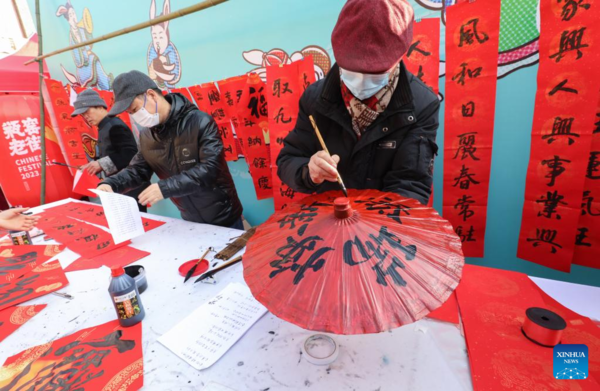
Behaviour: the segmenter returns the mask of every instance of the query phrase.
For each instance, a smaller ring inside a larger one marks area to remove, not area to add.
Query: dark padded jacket
[[[431,193],[433,166],[433,160],[438,148],[435,142],[438,125],[439,100],[431,90],[401,64],[398,84],[387,108],[366,130],[359,139],[353,130],[350,116],[341,95],[339,67],[334,65],[327,77],[309,86],[301,97],[298,118],[295,128],[283,141],[284,146],[277,158],[278,174],[282,181],[295,190],[304,193],[321,192],[340,189],[338,183],[326,181],[316,186],[309,177],[308,166],[310,157],[322,149],[308,117],[313,116],[322,135],[329,152],[341,156],[338,170],[347,188],[360,189],[375,189],[392,192],[427,203]]]
[[[170,197],[179,210],[184,220],[228,227],[234,224],[242,213],[242,206],[239,199],[223,153],[223,145],[215,122],[209,115],[201,111],[181,94],[176,93],[164,96],[171,105],[169,117],[164,123],[150,129],[144,129],[140,135],[140,151],[134,158],[129,166],[119,173],[107,179],[103,183],[110,185],[115,192],[122,193],[151,178],[155,172],[160,179],[158,184],[165,199]]]

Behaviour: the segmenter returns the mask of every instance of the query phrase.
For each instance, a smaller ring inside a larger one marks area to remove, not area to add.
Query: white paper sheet
[[[239,283],[231,283],[216,296],[198,308],[182,321],[157,340],[193,367],[199,370],[208,368],[221,358],[243,335],[246,331],[268,311],[252,295],[248,287]]]
[[[83,171],[78,169],[77,171],[76,169],[76,173],[74,177],[73,186],[73,188],[74,190],[77,184],[81,178]]]
[[[106,219],[115,244],[118,244],[142,235],[145,233],[142,222],[141,215],[138,208],[137,203],[134,198],[115,193],[111,193],[88,189],[99,196],[104,209]]]

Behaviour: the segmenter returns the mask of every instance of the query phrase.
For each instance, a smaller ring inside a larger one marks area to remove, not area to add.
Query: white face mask
[[[389,83],[389,72],[382,74],[372,75],[374,74],[364,74],[350,71],[340,68],[341,74],[341,79],[354,96],[360,100],[364,100],[373,96]]]
[[[156,107],[155,109],[156,113],[152,114],[145,109],[147,94],[144,99],[144,103],[142,107],[136,112],[130,115],[137,124],[143,127],[151,128],[159,124],[159,116],[157,108],[157,101],[156,103]]]

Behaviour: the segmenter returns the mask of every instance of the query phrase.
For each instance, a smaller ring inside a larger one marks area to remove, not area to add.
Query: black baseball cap
[[[114,91],[115,101],[113,106],[107,115],[115,116],[123,112],[129,108],[135,97],[145,92],[150,89],[156,89],[158,88],[154,81],[147,75],[137,70],[133,70],[129,72],[121,74],[115,78],[112,86]]]

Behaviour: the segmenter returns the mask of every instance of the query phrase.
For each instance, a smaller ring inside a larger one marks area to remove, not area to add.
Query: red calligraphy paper
[[[427,317],[445,322],[456,324],[459,324],[459,314],[458,305],[455,292],[453,293],[444,304],[440,307],[427,315]]]
[[[116,266],[126,266],[143,258],[151,254],[149,252],[143,251],[130,246],[124,246],[91,258],[80,257],[67,267],[65,268],[65,272],[70,272],[98,268],[102,266],[106,266],[110,268]]]
[[[26,274],[15,279],[11,279],[10,276],[0,276],[0,310],[16,305],[61,289],[69,283],[59,262],[56,260],[37,266]]]
[[[93,224],[99,225],[108,228],[108,223],[105,216],[103,207],[101,205],[78,202],[70,202],[50,208],[45,209],[53,215],[61,215],[84,221]],[[166,222],[143,217],[142,218],[142,222],[145,232],[152,230],[166,224]]]
[[[462,281],[456,290],[457,297],[464,328],[469,354],[469,358],[474,389],[489,390],[557,390],[568,389],[597,390],[600,385],[591,377],[585,380],[575,380],[570,388],[565,380],[555,380],[553,370],[553,350],[538,345],[528,340],[521,331],[525,318],[526,309],[532,307],[545,307],[545,302],[526,275],[519,273],[470,265],[464,265]]]
[[[540,58],[532,133],[531,154],[528,169],[517,257],[568,273],[574,256],[578,224],[581,213],[581,204],[591,147],[591,137],[594,126],[600,81],[597,65],[600,61],[600,53],[594,45],[600,33],[595,10],[600,5],[598,1],[590,1],[591,8],[581,7],[571,11],[567,3],[542,1],[540,7],[541,30],[539,54]]]
[[[126,328],[120,327],[118,321],[114,321],[78,331],[68,336],[40,345],[28,349],[7,359],[0,371],[0,388],[8,390],[53,389],[60,385],[59,389],[116,391],[139,390],[143,385],[142,323]]]
[[[600,269],[600,162],[600,102],[596,114],[596,121],[593,126],[591,146],[586,170],[583,195],[574,252],[573,263],[584,266]]]
[[[15,331],[22,325],[28,321],[40,312],[46,307],[46,303],[41,305],[18,306],[7,308],[1,311],[0,312],[0,342],[3,340]]]
[[[82,195],[90,197],[95,197],[98,195],[88,190],[97,188],[99,183],[100,183],[100,179],[95,175],[90,174],[85,170],[80,172],[79,170],[80,174],[76,174],[73,187],[73,192]]]
[[[45,211],[41,216],[38,225],[45,233],[57,241],[65,245],[71,250],[87,258],[93,258],[99,255],[130,243],[130,241],[115,244],[110,233],[92,225],[68,217],[56,215],[54,212]]]
[[[0,277],[8,281],[18,278],[23,275],[49,260],[64,250],[64,246],[54,245],[10,245],[4,246],[0,249]]]
[[[465,257],[483,257],[487,209],[494,121],[499,36],[500,2],[493,0],[479,0],[472,2],[464,2],[446,8],[446,105],[445,114],[443,216],[450,221],[461,239]]]
[[[406,54],[403,59],[404,63],[408,70],[416,76],[428,86],[438,95],[439,89],[439,67],[440,25],[440,18],[431,18],[427,19],[417,20],[413,25],[413,40]]]
[[[253,180],[257,198],[259,200],[272,197],[271,161],[268,152],[268,148],[266,140],[269,132],[268,117],[269,115],[266,95],[267,93],[265,84],[257,74],[248,74],[238,106],[238,116],[236,132],[249,167],[249,170]]]
[[[267,85],[269,109],[270,149],[272,161],[273,194],[276,211],[282,209],[290,202],[297,201],[305,197],[305,194],[298,193],[281,181],[277,174],[276,160],[283,146],[283,140],[295,127],[298,115],[300,98],[307,87],[315,81],[313,58],[309,56],[302,60],[283,65],[267,66],[266,70],[267,76]]]
[[[72,166],[80,166],[88,163],[87,155],[92,159],[96,159],[97,129],[90,128],[79,116],[71,117],[73,109],[70,105],[70,100],[68,95],[61,82],[55,80],[47,79],[45,82],[47,98],[46,110],[48,111],[50,120],[59,137],[60,143],[68,164]],[[75,168],[70,168],[73,175],[75,175]]]
[[[200,109],[210,115],[216,122],[220,136],[223,143],[224,154],[227,161],[237,160],[237,154],[235,150],[235,142],[231,125],[230,118],[227,114],[228,110],[225,100],[215,83],[211,82],[189,88],[191,95]]]

